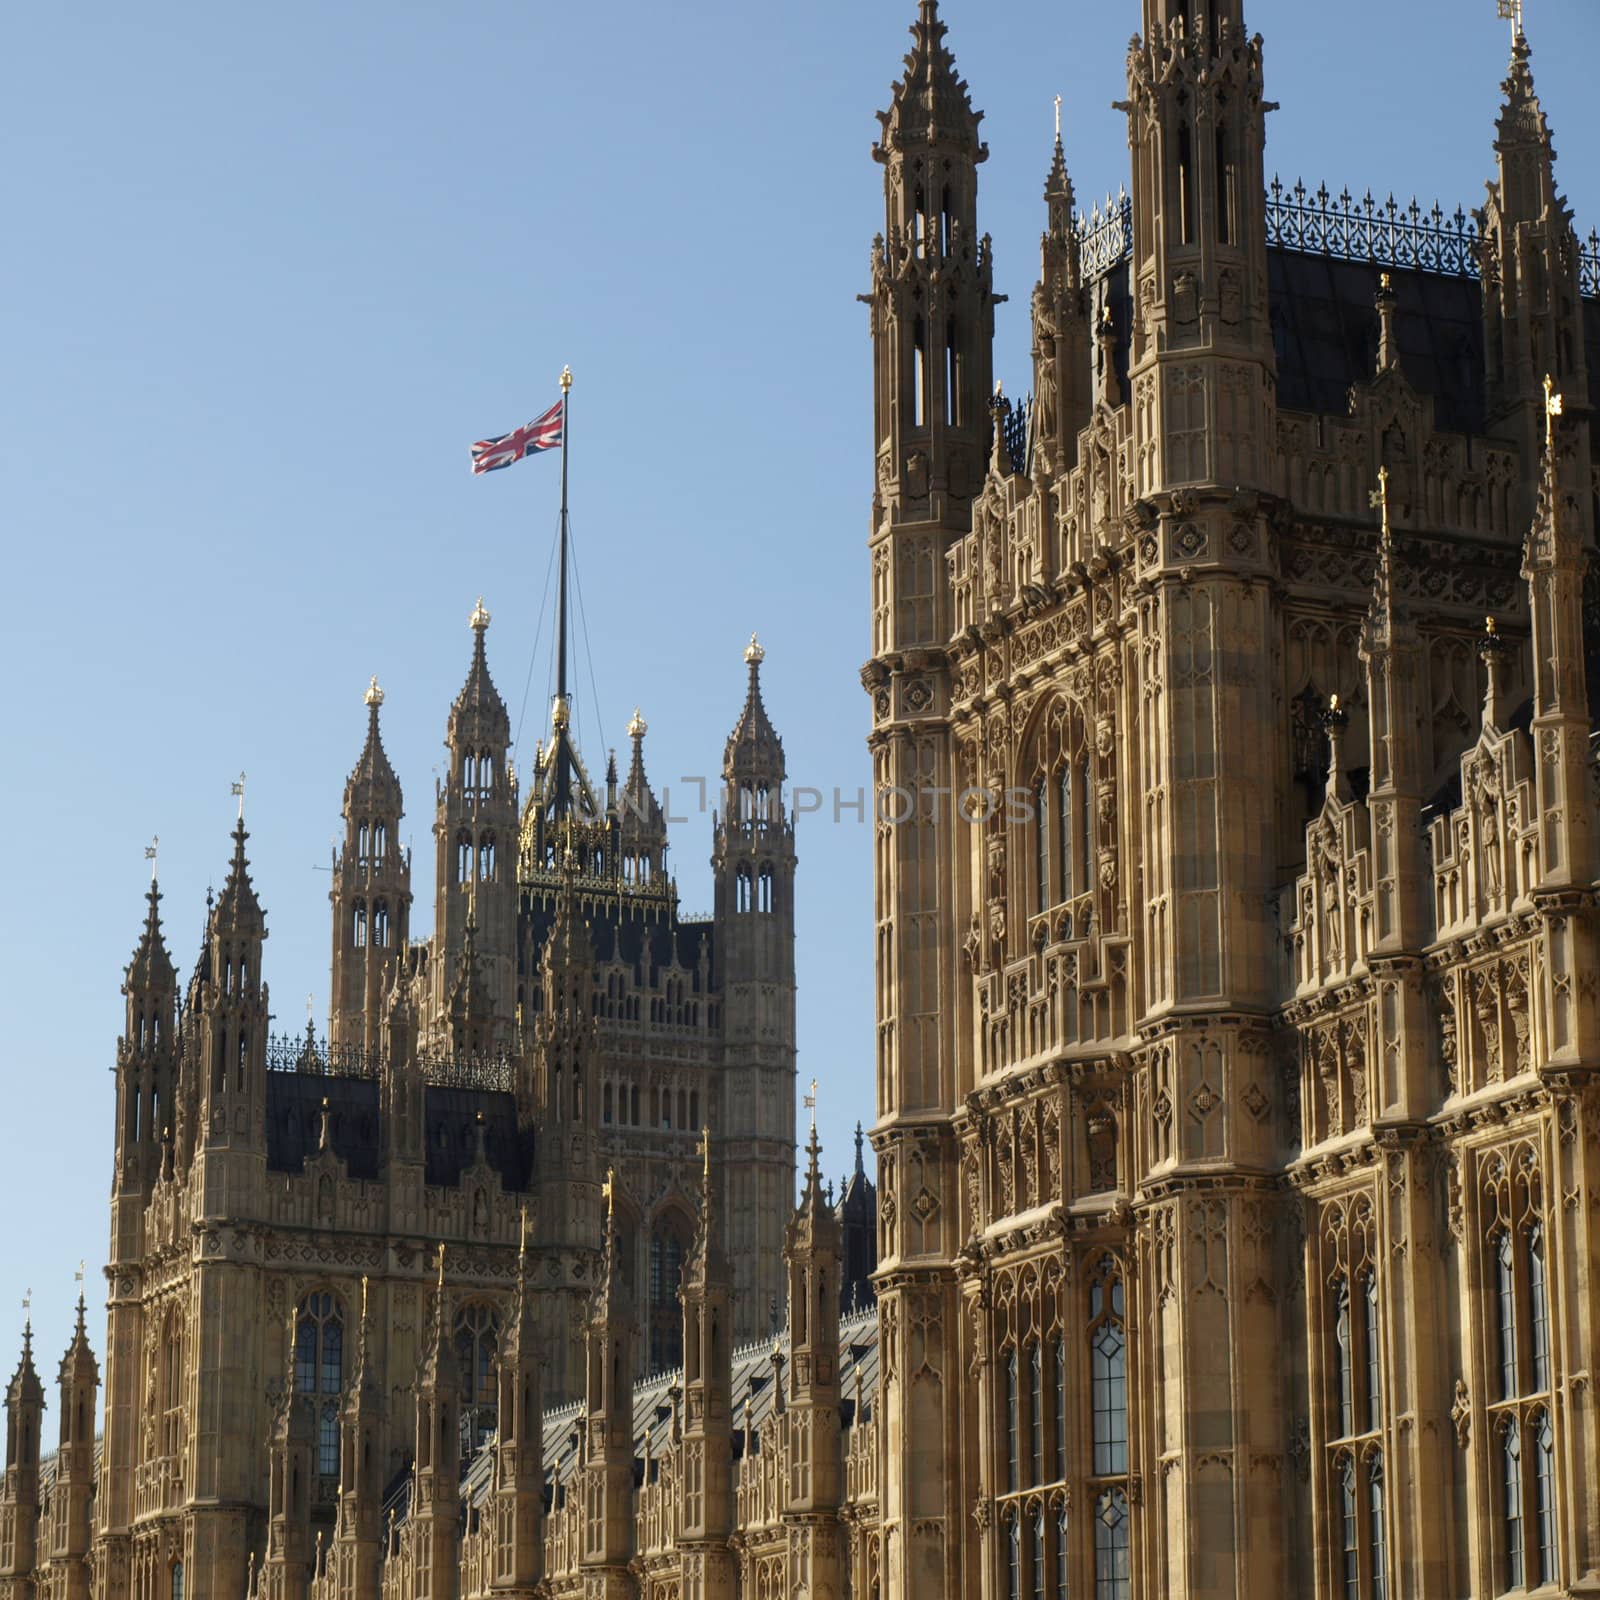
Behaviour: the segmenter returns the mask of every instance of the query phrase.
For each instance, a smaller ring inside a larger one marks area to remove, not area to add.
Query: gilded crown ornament
[[[756,633],[752,632],[750,641],[744,652],[744,658],[747,664],[757,666],[764,660],[766,652],[760,644]]]
[[[370,707],[381,707],[385,698],[384,693],[379,684],[377,677],[373,674],[368,688],[364,695],[364,703]]]
[[[485,608],[482,596],[480,594],[469,620],[469,627],[480,632],[487,629],[491,621],[491,613]]]
[[[648,726],[636,705],[626,730],[630,738],[641,739],[645,736],[648,730]]]

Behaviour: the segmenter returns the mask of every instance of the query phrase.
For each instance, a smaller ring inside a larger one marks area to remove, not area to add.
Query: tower
[[[384,1002],[407,948],[411,899],[409,854],[398,843],[403,806],[401,787],[382,743],[379,720],[384,694],[374,676],[365,696],[369,719],[365,744],[345,787],[342,809],[346,835],[333,863],[330,1044],[335,1048],[348,1045],[373,1054],[380,1050]]]
[[[1534,89],[1529,43],[1518,26],[1496,129],[1497,176],[1478,215],[1487,379],[1486,406],[1489,429],[1519,445],[1530,481],[1543,436],[1542,381],[1549,374],[1560,391],[1584,397],[1587,385],[1578,246],[1570,212],[1556,188],[1553,145],[1548,123]],[[1524,517],[1533,511],[1531,492],[1522,503]]]
[[[117,1050],[116,1150],[113,1169],[108,1284],[104,1436],[96,1514],[101,1539],[100,1564],[108,1575],[126,1573],[127,1543],[134,1515],[134,1487],[141,1377],[138,1360],[140,1311],[129,1269],[140,1264],[146,1249],[144,1216],[173,1142],[178,1114],[177,975],[164,941],[160,920],[160,890],[152,873],[143,932],[124,976],[125,1022]]]
[[[491,618],[480,599],[468,620],[475,639],[468,676],[450,711],[447,730],[448,774],[436,789],[436,875],[433,1028],[437,1035],[447,1034],[451,986],[456,980],[469,917],[475,922],[475,949],[493,1005],[493,1039],[497,1048],[509,1047],[515,1004],[516,863],[518,834],[516,780],[509,761],[511,734],[508,713],[488,671],[484,640]]]
[[[684,1600],[731,1600],[734,1590],[734,1562],[727,1544],[734,1525],[732,1438],[732,1315],[728,1259],[722,1244],[712,1185],[709,1132],[704,1137],[699,1230],[682,1278],[684,1418],[682,1452],[683,1505],[677,1546],[683,1552]]]
[[[544,1570],[544,1485],[542,1351],[527,1243],[527,1214],[523,1213],[514,1296],[499,1360],[498,1426],[494,1460],[495,1592],[520,1600],[532,1600]]]
[[[838,1515],[843,1498],[839,1364],[840,1326],[841,1227],[823,1192],[816,1129],[812,1123],[804,1190],[786,1231],[785,1260],[788,1276],[790,1355],[785,1422],[789,1460],[788,1488],[784,1514],[796,1560],[794,1576],[810,1595],[840,1594],[843,1565]]]
[[[959,1040],[972,1017],[958,951],[974,906],[958,898],[951,795],[990,776],[957,773],[948,732],[952,682],[945,646],[955,629],[946,554],[969,531],[989,452],[994,312],[991,247],[977,227],[977,169],[989,154],[935,0],[919,0],[912,47],[873,152],[883,169],[885,232],[874,241],[869,306],[873,354],[875,487],[870,535],[872,656],[861,676],[871,698],[878,1116],[873,1136],[886,1206],[880,1257],[880,1314],[892,1340],[916,1336],[916,1347],[885,1367],[879,1407],[888,1448],[881,1473],[885,1596],[960,1592],[962,1552],[973,1502],[947,1464],[959,1459],[962,1413],[956,1256],[960,1247],[958,1162],[952,1120],[969,1086],[958,1078]]]
[[[1275,1132],[1248,1108],[1276,1090],[1267,1017],[1275,997],[1277,925],[1269,900],[1277,875],[1273,832],[1280,778],[1275,697],[1254,655],[1227,642],[1275,637],[1282,624],[1268,574],[1276,373],[1267,299],[1262,52],[1245,30],[1242,0],[1144,0],[1145,37],[1129,46],[1127,111],[1131,157],[1133,325],[1130,376],[1136,492],[1152,506],[1157,558],[1140,569],[1150,594],[1138,607],[1142,749],[1118,751],[1117,790],[1148,797],[1139,817],[1145,912],[1134,1104],[1204,1105],[1171,1140],[1140,1143],[1138,1182],[1137,1226],[1174,1240],[1175,1255],[1143,1254],[1146,1277],[1127,1287],[1130,1326],[1148,1305],[1145,1381],[1167,1401],[1145,1411],[1145,1435],[1128,1440],[1129,1472],[1162,1463],[1167,1529],[1148,1581],[1198,1599],[1282,1587],[1282,1548],[1243,1533],[1281,1518],[1283,1483],[1268,1455],[1283,1448],[1285,1385],[1274,1309],[1259,1296],[1173,1294],[1172,1284],[1207,1282],[1209,1252],[1227,1251],[1237,1282],[1272,1281],[1277,1269],[1271,1242],[1255,1228],[1264,1180],[1280,1158]],[[1230,1353],[1252,1351],[1248,1376]]]
[[[765,652],[753,635],[744,653],[748,674],[745,703],[723,751],[723,808],[715,823],[712,859],[717,947],[722,953],[725,1077],[722,1158],[730,1179],[724,1199],[729,1221],[727,1248],[734,1265],[734,1305],[746,1308],[737,1325],[741,1339],[764,1332],[763,1314],[781,1298],[781,1228],[793,1191],[793,1107],[795,1064],[794,893],[796,857],[794,823],[785,802],[786,767],[783,746],[764,707],[759,676]]]
[[[444,1245],[439,1246],[438,1281],[417,1384],[412,1502],[407,1529],[412,1542],[413,1569],[430,1596],[447,1597],[456,1594],[460,1499],[460,1366],[452,1347],[444,1275]]]
[[[1095,401],[1089,308],[1083,285],[1080,244],[1074,218],[1075,198],[1058,124],[1051,162],[1044,189],[1048,223],[1041,240],[1041,272],[1032,299],[1032,355],[1034,378],[1033,456],[1031,469],[1036,479],[1051,480],[1077,464],[1079,432],[1088,422]]]
[[[370,1310],[368,1280],[363,1278],[355,1367],[340,1412],[339,1500],[334,1551],[337,1600],[362,1600],[378,1592],[382,1543],[383,1457],[381,1453],[383,1399]]]
[[[86,1334],[84,1297],[80,1291],[74,1336],[62,1359],[58,1378],[61,1410],[54,1483],[51,1496],[47,1583],[51,1594],[63,1600],[88,1600],[89,1572],[86,1562],[92,1539],[91,1515],[95,1481],[95,1437],[98,1414],[99,1368]]]
[[[635,1549],[633,1490],[633,1342],[636,1326],[632,1297],[622,1280],[618,1234],[608,1177],[605,1241],[590,1307],[585,1340],[584,1434],[582,1476],[583,1524],[581,1561],[587,1595],[593,1600],[630,1600],[635,1591],[629,1568]]]
[[[38,1528],[40,1512],[39,1475],[40,1441],[44,1394],[32,1360],[31,1321],[25,1325],[21,1359],[6,1392],[6,1447],[4,1480],[0,1487],[0,1600],[31,1600],[38,1549]]]

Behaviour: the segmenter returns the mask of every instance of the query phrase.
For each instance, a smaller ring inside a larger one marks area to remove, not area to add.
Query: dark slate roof
[[[534,1162],[533,1131],[519,1128],[515,1097],[507,1092],[428,1085],[424,1098],[425,1158],[425,1181],[437,1185],[459,1185],[463,1172],[476,1159],[479,1113],[483,1116],[482,1131],[486,1158],[507,1189],[521,1191],[528,1188]]]
[[[378,1083],[369,1079],[283,1071],[267,1072],[267,1162],[269,1170],[288,1173],[302,1172],[306,1158],[318,1152],[322,1099],[329,1101],[330,1143],[335,1153],[348,1164],[350,1177],[369,1181],[378,1177],[381,1155]]]

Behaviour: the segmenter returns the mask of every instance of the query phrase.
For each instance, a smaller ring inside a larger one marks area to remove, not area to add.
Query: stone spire
[[[49,1592],[63,1600],[88,1600],[90,1574],[86,1562],[93,1536],[92,1511],[95,1482],[95,1441],[98,1417],[99,1366],[87,1338],[85,1298],[79,1293],[74,1334],[59,1368],[60,1424],[50,1523]]]
[[[39,1475],[40,1441],[44,1393],[32,1360],[31,1319],[25,1322],[21,1358],[6,1392],[7,1421],[5,1471],[0,1486],[0,1600],[30,1600],[38,1555],[37,1541],[40,1512]]]
[[[945,43],[947,26],[939,17],[937,0],[919,0],[918,15],[910,30],[914,44],[904,63],[905,72],[893,90],[890,110],[878,114],[883,129],[879,152],[922,145],[937,146],[963,153],[976,163],[987,159],[988,151],[978,134],[983,112],[974,110],[966,82],[959,76],[953,55]]]
[[[374,1328],[369,1306],[370,1283],[363,1277],[354,1369],[340,1410],[340,1462],[336,1546],[337,1600],[362,1600],[377,1593],[381,1561],[384,1464],[380,1448],[383,1401],[381,1373],[374,1349]]]
[[[667,832],[664,814],[647,778],[644,757],[644,740],[649,727],[637,707],[627,727],[632,750],[629,772],[621,793],[618,839],[622,856],[624,881],[643,885],[664,876]]]
[[[604,1244],[587,1322],[584,1408],[586,1441],[583,1533],[580,1563],[585,1575],[585,1594],[597,1600],[629,1600],[634,1592],[629,1567],[635,1551],[633,1408],[634,1337],[636,1329],[633,1296],[622,1279],[619,1235],[609,1192],[615,1178],[608,1178]]]
[[[1031,470],[1035,475],[1058,476],[1077,462],[1078,433],[1089,421],[1093,405],[1093,346],[1088,303],[1082,283],[1080,248],[1074,220],[1075,199],[1060,132],[1060,102],[1058,96],[1056,136],[1044,191],[1048,221],[1041,239],[1041,269],[1032,297],[1032,356],[1034,375]]]
[[[522,1213],[514,1295],[499,1355],[498,1380],[498,1432],[495,1446],[493,1515],[497,1524],[495,1592],[520,1600],[532,1600],[543,1573],[543,1508],[542,1355],[536,1290],[532,1282],[528,1246],[528,1214]]]

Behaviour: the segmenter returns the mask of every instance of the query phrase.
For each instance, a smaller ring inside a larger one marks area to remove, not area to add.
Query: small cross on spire
[[[246,779],[246,775],[242,770],[238,777],[231,785],[231,792],[238,800],[238,819],[242,823],[244,815],[244,803]]]
[[[1058,93],[1054,98],[1055,128],[1055,136],[1058,142],[1061,136],[1061,118],[1062,96]]]
[[[804,1098],[804,1105],[810,1112],[810,1127],[813,1140],[815,1139],[816,1129],[816,1115],[818,1080],[814,1077],[810,1081],[809,1092]]]
[[[1523,0],[1497,0],[1497,9],[1499,18],[1512,22],[1514,40],[1523,35]]]
[[[151,863],[151,882],[155,883],[157,876],[157,865],[159,841],[159,836],[155,834],[149,844],[144,847],[144,858]]]

